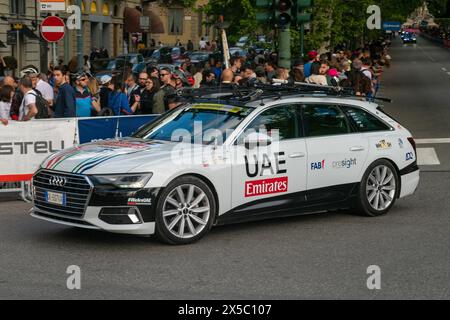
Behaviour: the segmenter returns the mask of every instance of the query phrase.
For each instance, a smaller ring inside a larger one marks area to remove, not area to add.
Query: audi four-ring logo
[[[58,176],[53,176],[49,178],[49,183],[51,186],[64,187],[67,182],[66,178]]]

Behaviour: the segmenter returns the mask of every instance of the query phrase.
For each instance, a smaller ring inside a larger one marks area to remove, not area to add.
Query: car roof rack
[[[275,79],[272,84],[263,84],[255,83],[248,85],[239,86],[234,84],[228,84],[215,87],[205,87],[197,89],[193,88],[182,88],[177,91],[177,95],[187,100],[220,101],[237,104],[243,104],[260,100],[271,99],[281,99],[285,97],[297,95],[307,96],[353,98],[368,98],[366,97],[355,95],[353,88],[342,87],[338,86],[325,86],[296,82],[291,82]],[[369,101],[379,100],[385,102],[392,102],[392,99],[381,97],[370,97]]]

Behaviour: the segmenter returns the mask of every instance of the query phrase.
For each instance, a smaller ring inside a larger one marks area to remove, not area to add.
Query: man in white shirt
[[[36,92],[32,88],[33,84],[30,77],[26,76],[20,80],[19,86],[24,96],[20,107],[19,114],[19,121],[28,121],[32,119],[37,115],[38,111],[36,104]]]
[[[200,50],[206,50],[206,44],[207,44],[204,38],[202,36],[200,43],[199,41],[199,46]]]
[[[54,97],[54,91],[51,85],[46,82],[42,79],[42,74],[37,75],[37,83],[35,89],[39,91],[44,99],[49,103],[49,107],[53,105]]]

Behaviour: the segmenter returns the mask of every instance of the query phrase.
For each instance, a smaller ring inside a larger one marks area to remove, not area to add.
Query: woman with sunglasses
[[[136,97],[138,106],[137,105],[133,105],[134,108],[139,108],[139,114],[161,114],[165,112],[164,99],[164,93],[160,87],[159,79],[152,77],[146,82],[146,86],[140,96]]]

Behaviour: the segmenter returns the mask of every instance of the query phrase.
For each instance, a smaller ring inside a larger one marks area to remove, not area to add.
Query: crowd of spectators
[[[278,55],[273,52],[256,52],[252,49],[246,57],[231,57],[229,68],[225,68],[222,62],[211,60],[201,65],[194,65],[188,58],[177,68],[161,67],[149,67],[138,75],[131,73],[112,76],[106,75],[97,79],[88,72],[89,57],[85,56],[85,67],[81,73],[73,73],[60,61],[58,66],[51,64],[47,74],[40,73],[35,66],[28,66],[22,69],[18,80],[9,76],[3,77],[0,83],[0,122],[6,126],[11,120],[22,121],[45,118],[57,118],[151,114],[161,114],[181,104],[181,98],[175,93],[182,88],[197,88],[227,86],[251,86],[255,84],[304,83],[322,86],[338,86],[351,88],[355,94],[369,99],[377,93],[384,67],[389,66],[391,58],[388,54],[389,41],[380,39],[356,50],[348,50],[343,46],[338,46],[331,52],[320,52],[313,50],[308,53],[305,60],[301,58],[293,59],[291,69],[277,65]],[[108,54],[98,49],[94,54]]]

